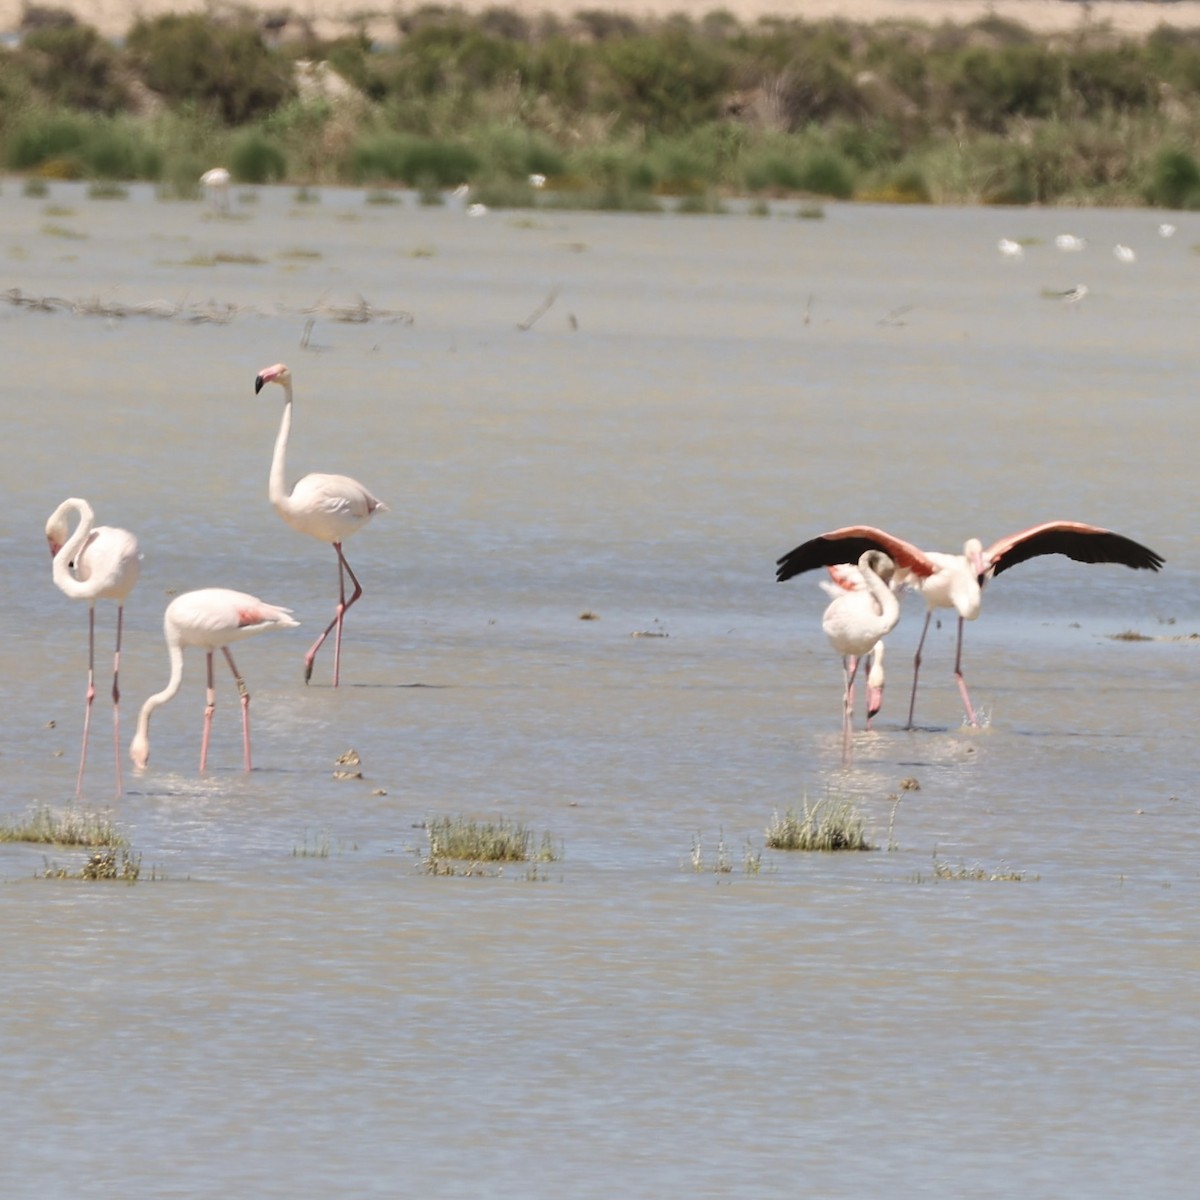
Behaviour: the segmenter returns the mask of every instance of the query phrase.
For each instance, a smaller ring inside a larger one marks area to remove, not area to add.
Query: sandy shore
[[[1163,23],[1178,27],[1200,27],[1200,0],[1164,2],[1157,0],[1100,0],[1086,5],[1075,0],[598,0],[453,0],[468,12],[493,7],[506,7],[532,15],[549,11],[565,17],[578,10],[597,9],[626,13],[636,17],[661,16],[683,11],[697,17],[720,7],[747,21],[770,15],[816,19],[841,16],[866,22],[891,19],[909,19],[935,24],[945,21],[968,22],[991,13],[1021,22],[1031,28],[1049,33],[1070,30],[1089,20],[1132,35],[1144,35]],[[395,29],[394,13],[416,9],[420,1],[399,5],[359,0],[296,0],[292,3],[236,5],[274,13],[289,11],[309,21],[321,34],[334,34],[367,18],[367,26],[374,36],[387,39]],[[139,16],[152,16],[170,12],[217,10],[234,7],[215,0],[45,0],[46,4],[67,9],[108,36],[122,36]],[[20,25],[25,0],[0,0],[0,31],[16,31]]]

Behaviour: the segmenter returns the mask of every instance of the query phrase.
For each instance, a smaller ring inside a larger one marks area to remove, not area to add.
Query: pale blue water
[[[782,204],[770,219],[489,213],[372,206],[352,191],[301,206],[283,189],[217,222],[200,205],[89,201],[79,187],[54,185],[55,212],[4,185],[5,287],[30,295],[183,306],[173,320],[0,308],[6,374],[3,550],[4,813],[72,801],[86,660],[86,609],[53,588],[41,528],[59,499],[86,496],[102,521],[136,530],[146,559],[127,613],[122,682],[125,745],[142,699],[166,681],[160,618],[170,591],[218,583],[294,607],[303,628],[245,643],[236,654],[252,693],[255,772],[242,776],[236,698],[222,662],[209,776],[196,776],[204,666],[191,657],[181,695],[154,717],[151,765],[114,808],[143,864],[134,887],[38,879],[47,859],[78,869],[76,853],[0,845],[5,1002],[0,1012],[0,1194],[28,1198],[80,1188],[138,1196],[559,1196],[1190,1195],[1199,1163],[1191,1113],[1200,1056],[1196,775],[1197,584],[1194,287],[1200,220],[1184,214],[1168,242],[1153,212],[880,209],[831,205],[817,222]],[[890,642],[888,700],[874,734],[857,734],[853,771],[840,770],[840,669],[822,636],[816,579],[774,584],[773,559],[809,535],[861,520],[946,551],[1057,516],[1095,522],[1146,542],[1168,559],[1161,575],[1043,559],[996,579],[965,639],[964,671],[988,727],[961,731],[950,621],[929,635],[914,734],[902,730],[922,605],[912,597]],[[330,690],[328,650],[305,689],[302,652],[332,613],[333,552],[283,526],[265,500],[279,397],[252,393],[255,371],[281,359],[297,380],[290,470],[354,474],[391,506],[345,548],[367,591],[348,619],[342,689]],[[428,816],[519,819],[562,846],[559,862],[487,878],[428,878],[420,868]],[[833,791],[857,803],[878,852],[824,857],[761,850],[771,815]],[[87,804],[110,801],[111,606],[101,605]],[[414,319],[342,323],[304,310],[361,298]],[[935,880],[937,862],[1024,875],[1020,881]],[[209,301],[240,306],[226,325],[186,319]],[[1090,294],[1073,309],[1040,293],[1083,281]],[[997,254],[998,237],[1038,238],[1018,263]],[[335,759],[354,746],[364,779],[334,780]],[[1067,230],[1089,238],[1084,255],[1059,255],[1052,237]],[[530,330],[516,329],[556,286],[558,299]]]

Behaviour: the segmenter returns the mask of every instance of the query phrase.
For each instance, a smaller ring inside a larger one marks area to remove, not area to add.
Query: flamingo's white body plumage
[[[52,574],[54,582],[66,596],[89,602],[89,660],[82,745],[77,783],[77,796],[81,795],[94,693],[95,604],[97,600],[113,600],[118,604],[112,686],[116,795],[122,792],[119,708],[119,668],[124,604],[137,581],[140,568],[140,554],[136,537],[126,529],[94,525],[94,511],[86,500],[70,498],[61,503],[46,522],[45,533],[53,561]],[[69,524],[72,513],[79,519],[75,529],[70,533]]]

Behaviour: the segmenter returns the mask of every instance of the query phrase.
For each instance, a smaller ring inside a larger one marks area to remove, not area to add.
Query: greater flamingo
[[[884,643],[881,639],[864,658],[868,661],[867,688],[866,728],[870,731],[872,720],[881,709],[885,682],[884,659]],[[868,588],[865,578],[858,567],[850,564],[837,564],[828,566],[830,580],[820,580],[820,587],[832,598],[838,598],[846,591],[864,591]],[[893,592],[900,586],[897,576],[891,585]]]
[[[164,616],[164,631],[170,663],[170,676],[166,688],[147,699],[140,710],[136,732],[130,746],[130,757],[137,768],[144,768],[149,760],[149,722],[154,711],[178,694],[183,679],[183,649],[187,646],[200,646],[207,654],[207,691],[200,758],[200,772],[205,771],[215,699],[213,673],[213,654],[218,647],[224,653],[238,686],[242,709],[244,764],[247,773],[251,770],[249,715],[250,694],[229,650],[229,644],[268,630],[297,627],[298,623],[290,615],[291,610],[268,604],[249,594],[222,588],[207,588],[180,594],[167,606]]]
[[[366,524],[376,511],[387,511],[387,507],[358,482],[344,475],[311,473],[298,480],[289,494],[286,485],[286,455],[292,417],[293,397],[291,372],[286,365],[279,363],[262,370],[255,379],[256,395],[270,381],[283,387],[285,398],[284,409],[274,448],[268,488],[269,499],[282,518],[295,529],[333,545],[337,555],[339,575],[339,601],[332,620],[305,655],[305,683],[310,679],[316,654],[330,632],[336,628],[333,676],[333,687],[339,686],[342,631],[345,612],[362,596],[362,587],[343,554],[341,542]],[[348,601],[345,595],[345,575],[352,581],[353,593]]]
[[[52,573],[55,584],[70,598],[89,602],[89,658],[81,755],[77,780],[77,797],[81,796],[93,700],[95,695],[94,674],[95,608],[96,600],[109,599],[117,602],[117,616],[112,685],[114,746],[116,769],[116,795],[122,793],[119,709],[119,668],[124,605],[138,578],[140,558],[136,536],[124,529],[94,525],[94,512],[86,500],[70,498],[61,503],[47,521],[45,532],[53,562]],[[69,519],[73,513],[79,520],[73,533],[69,533]]]
[[[203,173],[200,181],[206,192],[214,211],[221,213],[227,213],[229,209],[229,192],[231,181],[230,171],[222,167],[215,167]]]
[[[871,652],[898,622],[900,613],[899,602],[890,586],[895,564],[885,552],[869,548],[859,556],[858,565],[864,587],[841,591],[826,608],[822,620],[822,628],[837,652],[842,656],[845,685],[843,700],[843,764],[849,761],[855,678],[861,658]]]
[[[978,724],[961,670],[963,622],[978,618],[985,581],[1027,559],[1059,553],[1082,563],[1111,563],[1156,571],[1165,563],[1157,553],[1129,538],[1100,527],[1073,521],[1050,521],[1004,537],[984,551],[979,539],[968,539],[961,555],[922,551],[914,545],[872,526],[852,526],[834,530],[805,542],[777,560],[777,578],[780,582],[817,567],[843,563],[871,548],[884,552],[895,561],[898,576],[921,593],[927,603],[927,614],[914,659],[914,674],[907,728],[912,729],[921,652],[934,609],[953,608],[958,614],[958,634],[954,672],[970,726]]]

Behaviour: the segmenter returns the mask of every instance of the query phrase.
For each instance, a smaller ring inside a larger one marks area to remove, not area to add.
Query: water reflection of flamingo
[[[122,792],[119,708],[119,668],[124,604],[139,576],[139,557],[137,538],[125,529],[94,525],[94,513],[87,501],[72,497],[61,503],[47,521],[45,531],[53,561],[52,572],[54,583],[70,598],[89,602],[89,656],[83,734],[76,795],[81,796],[94,692],[95,603],[101,599],[116,600],[117,616],[112,685],[114,746],[116,768],[116,795]],[[79,518],[74,533],[68,533],[71,513]]]
[[[337,555],[339,571],[339,601],[332,620],[307,653],[305,659],[305,682],[310,679],[316,654],[330,632],[336,628],[333,676],[333,687],[339,686],[342,631],[345,612],[362,596],[363,589],[342,552],[342,542],[365,525],[376,511],[386,511],[386,506],[357,481],[344,475],[313,473],[305,475],[288,491],[286,485],[286,454],[291,425],[293,399],[291,371],[280,362],[262,370],[255,379],[256,394],[269,382],[278,383],[284,390],[285,402],[269,476],[269,499],[282,518],[295,529],[332,545]],[[346,600],[345,579],[348,574],[354,593]]]
[[[200,756],[200,772],[205,771],[215,702],[213,674],[213,654],[218,647],[224,653],[237,683],[242,708],[244,765],[247,772],[251,769],[249,714],[250,694],[228,647],[232,643],[268,630],[296,627],[299,623],[290,616],[291,610],[268,604],[251,595],[223,588],[208,588],[185,593],[172,600],[164,613],[164,631],[170,662],[170,677],[166,687],[146,700],[141,709],[135,734],[130,746],[130,756],[137,768],[145,768],[149,758],[149,722],[154,711],[178,694],[183,678],[183,649],[188,646],[202,647],[207,652],[207,695]]]
[[[900,615],[899,602],[889,586],[894,572],[893,561],[882,551],[870,548],[859,557],[858,564],[864,586],[841,591],[827,607],[822,617],[822,629],[842,658],[845,684],[843,700],[843,765],[849,762],[855,678],[861,658],[871,652],[896,625]]]
[[[907,728],[912,728],[921,652],[934,609],[953,608],[959,615],[954,672],[970,725],[978,724],[961,671],[963,623],[979,616],[983,586],[987,579],[1031,558],[1059,553],[1082,563],[1115,563],[1135,569],[1159,570],[1164,561],[1157,553],[1127,537],[1097,526],[1071,521],[1050,521],[996,540],[985,552],[977,538],[966,541],[962,554],[927,552],[891,534],[870,526],[852,526],[828,532],[798,546],[777,561],[777,578],[781,581],[817,567],[846,562],[872,548],[890,556],[896,564],[898,577],[921,593],[927,604],[926,620],[914,659],[914,675]]]

